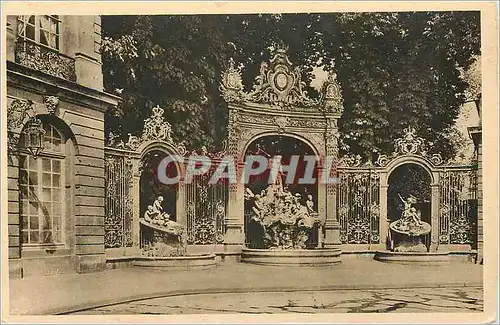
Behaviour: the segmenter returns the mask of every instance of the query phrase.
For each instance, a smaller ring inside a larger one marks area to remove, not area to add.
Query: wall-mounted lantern
[[[23,132],[25,136],[26,145],[25,146],[34,158],[36,159],[43,149],[43,138],[45,134],[45,130],[43,128],[41,120],[35,117],[31,117],[28,121],[26,126]]]

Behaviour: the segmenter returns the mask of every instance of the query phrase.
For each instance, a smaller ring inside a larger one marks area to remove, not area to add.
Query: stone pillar
[[[336,199],[338,183],[328,183],[326,186],[326,212],[325,229],[324,248],[331,248],[341,245],[340,236],[340,224],[338,220],[336,204]],[[339,177],[336,170],[338,159],[338,136],[337,119],[332,118],[327,121],[327,126],[325,134],[325,140],[326,156],[333,160],[332,168],[336,168],[334,173],[330,170],[323,170],[331,176]]]
[[[380,213],[379,220],[380,244],[387,249],[391,248],[388,241],[389,229],[389,218],[387,214],[387,201],[388,185],[386,180],[387,176],[386,174],[381,174],[380,179],[380,186],[379,199],[380,205],[379,209]]]
[[[319,248],[323,247],[324,241],[324,237],[323,230],[325,226],[327,211],[326,202],[327,190],[326,185],[318,179],[317,195],[317,199],[318,215],[320,219],[320,226],[318,230],[318,246]],[[323,174],[324,168],[323,166],[318,166],[317,171],[318,178]]]
[[[245,243],[244,229],[244,185],[241,179],[241,176],[244,164],[240,161],[236,166],[237,184],[230,183],[229,188],[229,200],[228,211],[225,222],[226,230],[224,237],[224,247],[225,255],[239,255]]]
[[[236,173],[236,183],[230,182],[228,190],[228,211],[225,220],[224,251],[225,256],[232,256],[238,259],[245,242],[244,229],[244,185],[241,178],[244,165],[244,161],[240,157],[239,151],[240,145],[240,129],[238,123],[238,113],[237,109],[230,107],[229,113],[228,134],[228,154],[234,157]]]
[[[179,180],[177,191],[176,212],[176,222],[177,222],[181,224],[187,229],[186,205],[186,200],[185,187],[184,178],[182,175]]]
[[[132,231],[133,247],[138,253],[140,250],[140,214],[140,178],[142,173],[141,162],[139,159],[135,159],[133,163],[132,174],[132,189],[131,193],[132,197]]]
[[[478,149],[477,157],[478,155],[477,186],[477,248],[478,254],[477,259],[477,263],[483,264],[484,240],[483,235],[484,237],[483,216],[483,205],[482,172],[482,148],[481,133],[479,133],[478,145]]]
[[[439,242],[439,188],[439,183],[435,183],[431,185],[431,239],[430,252],[434,252],[438,250]]]

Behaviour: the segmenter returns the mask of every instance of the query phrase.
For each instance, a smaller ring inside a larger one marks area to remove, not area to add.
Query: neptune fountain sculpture
[[[314,204],[312,200],[312,195],[308,195],[306,205],[301,204],[301,193],[292,194],[287,188],[283,188],[282,183],[278,181],[276,184],[270,185],[259,194],[255,194],[247,187],[245,194],[245,199],[253,202],[251,214],[251,222],[255,223],[261,228],[263,235],[263,248],[280,249],[305,249],[309,235],[314,225],[319,223],[319,219],[317,214],[314,210]]]

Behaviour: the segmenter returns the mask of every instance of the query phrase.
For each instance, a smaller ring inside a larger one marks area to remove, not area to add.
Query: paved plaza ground
[[[482,287],[451,287],[449,288],[413,288],[409,289],[347,290],[288,292],[263,292],[241,293],[203,294],[157,298],[95,308],[74,313],[81,315],[107,315],[130,314],[167,315],[190,314],[232,314],[236,313],[253,314],[298,313],[314,314],[319,313],[347,313],[426,312],[483,312],[483,292]]]
[[[28,278],[10,281],[10,308],[13,315],[69,314],[74,313],[92,314],[127,313],[177,314],[186,313],[220,313],[347,312],[424,312],[428,311],[443,312],[454,311],[469,312],[482,311],[482,266],[468,263],[461,263],[439,266],[417,266],[390,264],[364,259],[344,258],[341,265],[329,267],[280,267],[251,265],[239,263],[222,263],[218,267],[206,270],[180,271],[169,272],[135,267],[102,271],[88,274],[70,274]]]

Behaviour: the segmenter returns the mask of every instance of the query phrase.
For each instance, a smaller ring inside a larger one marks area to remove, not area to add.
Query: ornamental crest
[[[171,124],[165,120],[163,114],[164,110],[158,106],[157,106],[152,109],[152,115],[144,121],[144,126],[142,136],[142,140],[162,140],[171,144],[172,140],[171,135],[172,131]]]
[[[332,113],[336,113],[340,114],[343,110],[343,99],[341,93],[341,89],[339,84],[336,78],[336,74],[331,71],[322,86],[321,99],[320,97],[321,104],[321,108],[326,112]]]
[[[409,127],[404,129],[404,135],[401,137],[395,140],[394,144],[395,148],[395,152],[391,156],[385,155],[380,155],[376,161],[376,165],[383,167],[387,165],[392,159],[398,156],[412,154],[421,156],[427,159],[431,163],[436,166],[442,164],[443,160],[440,154],[434,154],[432,155],[428,154],[427,147],[424,138],[420,137],[416,135],[416,131],[413,127]]]
[[[278,132],[281,133],[285,131],[285,127],[289,124],[289,118],[285,116],[277,116],[273,118],[274,123],[278,126]]]
[[[395,143],[396,145],[396,152],[403,154],[419,154],[425,156],[427,152],[424,143],[425,143],[423,138],[416,135],[416,131],[413,127],[409,127],[404,129],[404,133],[403,137],[396,139]]]
[[[260,74],[255,78],[256,82],[253,87],[253,89],[248,95],[248,100],[256,102],[271,104],[283,108],[288,108],[294,105],[307,107],[317,105],[318,102],[308,97],[307,92],[302,88],[306,85],[301,79],[301,71],[299,67],[293,67],[284,49],[279,49],[276,54],[269,63],[265,62],[261,63]]]
[[[128,140],[125,144],[123,140],[116,142],[117,136],[112,133],[108,136],[108,146],[114,147],[127,150],[137,150],[142,143],[152,140],[159,140],[170,144],[174,144],[173,140],[171,136],[172,132],[171,124],[165,120],[164,115],[163,117],[164,110],[157,105],[157,106],[153,108],[151,116],[144,121],[143,131],[141,137],[128,133]],[[183,142],[181,142],[175,146],[179,153],[183,156],[187,151],[187,150]]]

